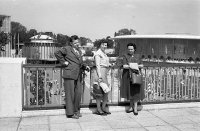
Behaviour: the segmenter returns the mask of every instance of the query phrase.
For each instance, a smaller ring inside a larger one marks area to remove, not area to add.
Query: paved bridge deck
[[[57,110],[46,110],[28,111],[24,111],[21,118],[0,118],[0,127],[1,131],[66,131],[71,130],[82,131],[86,131],[90,130],[92,131],[96,130],[117,131],[127,130],[134,131],[194,131],[200,131],[200,102],[193,102],[191,103],[179,103],[157,104],[153,104],[143,105],[143,110],[139,112],[139,116],[134,116],[133,113],[128,113],[128,114],[124,111],[126,107],[122,106],[111,106],[110,110],[113,114],[106,116],[101,116],[93,114],[92,115],[92,111],[96,109],[92,108],[90,109],[88,108],[82,108],[81,111],[83,115],[80,119],[74,119],[66,118],[65,113],[63,109]]]

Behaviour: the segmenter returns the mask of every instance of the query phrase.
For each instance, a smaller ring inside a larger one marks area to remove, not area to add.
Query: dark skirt
[[[132,84],[132,82],[130,82],[130,89],[129,93],[130,91],[129,98],[130,99],[134,99],[132,100],[137,101],[141,100],[140,91],[141,93],[141,85],[137,84]]]
[[[120,90],[120,97],[122,98],[126,98],[128,100],[133,99],[135,101],[143,100],[144,98],[144,89],[143,84],[141,85],[136,84],[132,84],[129,72],[129,70],[124,69],[122,75]]]

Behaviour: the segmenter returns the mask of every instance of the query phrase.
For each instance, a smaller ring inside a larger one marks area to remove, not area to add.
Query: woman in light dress
[[[107,76],[108,71],[111,64],[109,63],[109,59],[105,52],[105,50],[107,47],[107,42],[104,40],[100,40],[97,46],[97,50],[98,49],[94,54],[95,66],[95,68],[92,72],[93,90],[92,96],[96,99],[97,109],[97,110],[96,114],[101,115],[106,115],[111,114],[108,110],[108,108],[106,108],[108,100],[108,93],[105,93],[99,85],[99,83],[103,82],[104,83],[109,87]],[[101,103],[102,100],[102,105]]]

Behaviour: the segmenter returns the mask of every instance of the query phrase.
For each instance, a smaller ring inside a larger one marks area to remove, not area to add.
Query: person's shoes
[[[67,118],[79,119],[79,116],[75,114],[73,115],[68,115]]]
[[[133,110],[133,114],[136,115],[138,115],[138,112],[135,112],[135,110]]]
[[[104,113],[110,115],[111,113],[112,112],[102,110]]]
[[[82,117],[82,114],[80,113],[77,115],[80,117]]]
[[[82,117],[82,114],[80,113],[75,114],[79,117]]]
[[[103,112],[109,115],[112,113],[108,111],[105,111]]]
[[[126,113],[130,113],[134,111],[133,110],[132,108],[128,108],[130,109],[126,110]]]
[[[107,114],[103,112],[96,111],[95,115],[96,114],[99,115],[106,116]]]
[[[133,111],[134,115],[138,115],[138,112],[134,112]]]

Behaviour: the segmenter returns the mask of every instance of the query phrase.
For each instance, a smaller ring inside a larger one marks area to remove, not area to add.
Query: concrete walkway
[[[83,117],[76,119],[66,118],[64,110],[54,110],[32,111],[24,111],[21,118],[0,118],[0,131],[66,131],[70,130],[77,131],[87,131],[91,130],[92,131],[96,130],[115,131],[149,131],[200,131],[200,102],[194,102],[192,103],[181,103],[159,104],[154,104],[144,105],[142,111],[140,111],[138,116],[134,116],[133,113],[125,113],[125,107],[112,106],[110,107],[111,115],[103,116],[92,114],[93,109],[83,108],[81,110]]]

